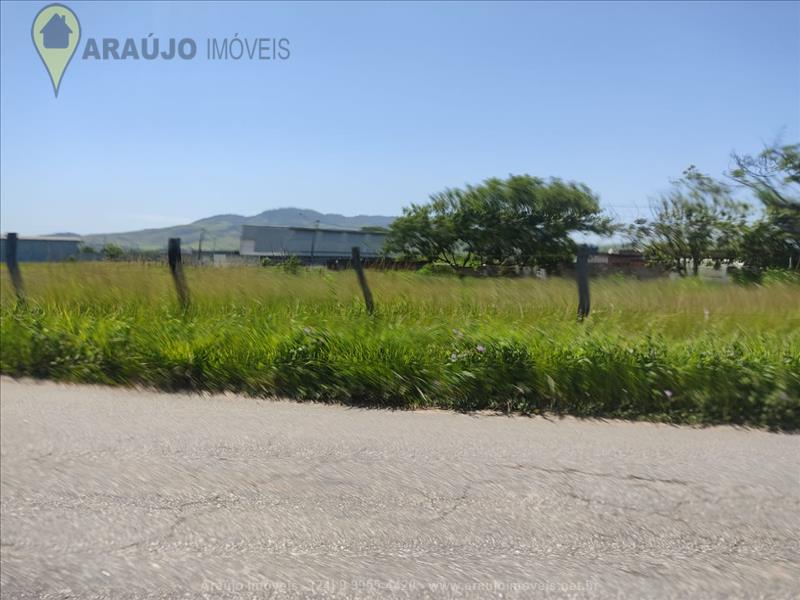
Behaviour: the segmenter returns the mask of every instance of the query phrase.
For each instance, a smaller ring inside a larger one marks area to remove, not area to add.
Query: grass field
[[[641,282],[611,279],[592,281],[592,316],[581,325],[575,319],[577,296],[573,280],[456,279],[401,272],[367,272],[378,310],[373,318],[366,314],[353,272],[309,270],[293,276],[275,268],[187,268],[193,306],[184,314],[178,306],[166,266],[109,263],[55,264],[23,266],[28,302],[17,304],[6,271],[2,271],[0,368],[4,374],[89,382],[150,385],[165,389],[232,390],[258,395],[282,394],[297,398],[391,407],[439,406],[463,410],[485,409],[710,423],[741,423],[780,429],[800,429],[800,286],[786,283],[744,287],[689,280]]]

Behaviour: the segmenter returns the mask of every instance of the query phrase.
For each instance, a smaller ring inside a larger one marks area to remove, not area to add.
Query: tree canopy
[[[737,256],[749,206],[732,198],[730,187],[698,171],[694,166],[690,166],[679,180],[673,182],[672,190],[658,199],[653,206],[654,217],[651,221],[641,221],[637,223],[635,233],[650,263],[660,264],[683,274],[688,273],[689,267],[696,276],[703,259],[733,259]]]
[[[743,239],[741,256],[746,264],[755,269],[774,267],[800,269],[800,144],[780,145],[776,143],[766,147],[758,156],[732,154],[735,168],[727,175],[737,183],[751,190],[764,206],[764,216],[746,229]]]
[[[477,185],[469,185],[462,189],[451,188],[431,196],[427,204],[412,204],[391,226],[386,250],[430,261],[443,261],[454,267],[473,265],[535,265],[550,268],[572,255],[575,245],[569,234],[580,232],[607,234],[613,230],[611,220],[601,214],[598,197],[585,185],[553,178],[547,180],[527,175],[512,175],[505,179],[491,178]]]
[[[653,218],[637,220],[626,228],[635,248],[644,252],[649,262],[678,272],[697,275],[703,261],[741,263],[755,275],[768,268],[788,268],[800,270],[800,144],[782,145],[774,142],[757,155],[732,155],[734,165],[726,181],[715,179],[691,166],[652,204]],[[626,229],[602,214],[597,195],[586,185],[554,178],[546,179],[525,175],[486,179],[480,184],[448,189],[432,195],[427,203],[410,205],[390,227],[385,250],[413,259],[445,263],[455,268],[487,266],[538,266],[552,270],[575,254],[573,233],[607,235]],[[755,217],[744,197],[762,206],[764,214]]]

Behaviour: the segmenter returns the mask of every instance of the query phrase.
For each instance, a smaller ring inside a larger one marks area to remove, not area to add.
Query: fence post
[[[590,252],[590,247],[585,244],[581,244],[578,249],[576,265],[576,274],[579,300],[578,309],[578,320],[581,321],[590,314],[590,298],[588,274],[588,259]]]
[[[18,237],[17,233],[8,233],[5,243],[6,263],[12,283],[19,301],[24,301],[25,297],[23,283],[21,273],[19,268],[17,251],[18,245]]]
[[[352,263],[357,275],[358,281],[364,297],[367,311],[370,315],[374,313],[374,307],[373,298],[364,273],[360,255],[360,248],[356,246],[357,247],[352,247]]]
[[[180,238],[170,238],[168,244],[168,260],[172,276],[176,287],[179,303],[183,309],[187,309],[189,305],[189,293],[182,267]]]

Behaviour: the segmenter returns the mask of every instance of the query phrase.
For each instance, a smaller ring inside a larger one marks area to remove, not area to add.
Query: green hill
[[[99,247],[106,243],[114,243],[126,249],[151,250],[166,249],[168,238],[175,237],[181,238],[182,244],[196,249],[202,234],[204,250],[238,250],[242,225],[304,226],[313,227],[318,223],[320,227],[329,228],[354,229],[370,226],[387,227],[395,217],[366,215],[348,216],[333,213],[325,214],[310,210],[291,208],[280,208],[268,210],[250,217],[231,214],[219,215],[202,219],[186,225],[107,234],[94,234],[82,236],[86,244]]]

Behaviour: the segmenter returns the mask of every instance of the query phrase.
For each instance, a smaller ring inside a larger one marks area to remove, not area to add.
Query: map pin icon
[[[52,83],[55,95],[57,97],[61,81],[65,71],[78,46],[81,34],[79,21],[74,12],[66,6],[57,3],[48,5],[39,11],[34,19],[32,27],[32,37],[34,45],[47,70]]]

